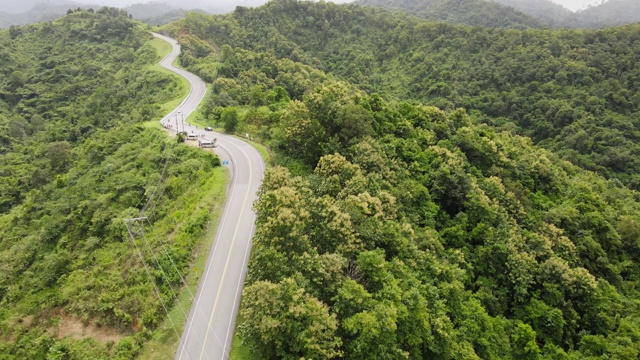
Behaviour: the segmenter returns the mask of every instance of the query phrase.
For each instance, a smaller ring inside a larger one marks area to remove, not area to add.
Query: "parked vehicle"
[[[187,134],[186,139],[189,140],[196,140],[198,139],[198,135],[193,133],[189,133],[191,134]]]
[[[204,148],[213,148],[217,147],[217,139],[212,140],[206,139],[199,139],[198,142],[199,147]]]
[[[207,131],[213,131],[212,127],[205,127],[204,130]]]

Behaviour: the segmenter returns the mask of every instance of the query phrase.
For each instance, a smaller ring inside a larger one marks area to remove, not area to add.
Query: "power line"
[[[149,186],[148,184],[144,189],[144,191],[136,205],[136,208],[141,205],[145,198],[146,194],[146,189],[150,186],[151,182],[149,182]],[[164,133],[160,131],[155,133],[154,137],[151,141],[151,143],[154,143],[160,136],[160,135]],[[167,154],[167,158],[165,158],[165,164],[163,167],[163,174],[164,172],[164,167],[166,167],[166,163],[168,160],[168,156]],[[171,151],[173,145],[172,143],[169,147],[168,154]],[[142,210],[139,215],[142,216]],[[162,180],[162,175],[161,178]]]
[[[147,249],[151,255],[155,263],[159,269],[167,284],[172,294],[174,299],[179,300],[171,284],[171,280],[160,263],[155,253],[149,244],[149,242],[146,237],[144,229],[144,224],[140,224],[139,220],[149,219],[147,218],[142,218],[133,222],[138,225],[140,233]],[[178,300],[178,305],[185,316],[186,316],[184,309]]]
[[[159,241],[158,241],[166,255],[169,259],[172,265],[174,270],[179,276],[181,280],[188,292],[191,298],[193,298],[193,295],[188,286],[188,285],[185,280],[181,273],[178,269],[173,259],[168,252],[165,246]],[[155,230],[148,217],[145,218],[151,229],[151,232],[157,237],[155,234]]]
[[[149,252],[151,252],[153,259],[163,275],[169,287],[174,299],[177,303],[186,321],[188,321],[188,316],[182,306],[176,293],[171,285],[170,279],[159,262],[146,237],[144,229],[144,224],[139,223],[142,221],[147,221],[151,227],[152,232],[156,233],[147,216],[135,218],[125,219],[125,221],[131,241],[134,245],[139,256],[145,268],[147,275],[155,290],[161,302],[163,308],[178,339],[178,344],[182,343],[182,338],[178,333],[174,323],[171,319],[165,302],[163,301],[161,293],[155,283],[150,271],[145,262],[141,251],[135,242],[135,229],[131,223],[137,224],[137,231],[142,237]],[[177,266],[163,244],[159,240],[155,234],[157,241],[163,249],[186,288],[193,301],[193,295]],[[195,334],[196,341],[202,345],[203,343],[199,336]],[[215,339],[219,345],[223,345],[219,338],[214,334]],[[230,354],[225,350],[224,352],[228,358]]]
[[[148,217],[152,216],[154,212],[156,209],[157,205],[164,194],[165,187],[163,187],[160,192],[155,201],[151,198],[148,201],[152,203],[147,208],[147,209],[151,209],[146,213],[148,213]],[[161,181],[166,185],[166,180],[165,175],[163,170],[163,174],[157,185],[156,190],[155,188],[154,193],[160,185]],[[177,160],[177,156],[173,156],[172,159],[172,166]]]
[[[157,183],[152,193],[149,197],[146,203],[143,207],[140,212],[140,216],[143,216],[146,210],[149,205],[153,200],[153,198],[160,185],[160,183],[164,180],[169,160],[172,156],[171,157],[172,153],[173,143],[172,143],[166,153],[165,161],[163,167],[160,178],[159,178]],[[143,197],[139,203],[138,205],[139,205],[144,197],[144,194]]]
[[[126,224],[131,243],[133,244],[140,259],[142,263],[146,273],[160,301],[164,311],[172,327],[174,332],[181,342],[181,338],[170,316],[165,303],[159,290],[155,283],[147,265],[141,252],[135,241],[135,237],[132,230],[130,226],[130,222],[140,220],[140,218],[134,218],[132,219],[125,219],[125,224]]]
[[[191,291],[189,287],[181,273],[178,269],[173,259],[162,242],[158,237],[156,232],[153,226],[148,217],[144,217],[143,220],[146,220],[149,225],[152,232],[156,238],[157,242],[163,250],[170,261],[174,269],[179,276],[187,291],[191,299],[195,299],[194,295]],[[215,339],[219,345],[223,347],[223,352],[230,358],[230,354],[226,351],[225,346],[215,333],[213,333]],[[196,333],[196,340],[201,344],[203,343]],[[196,306],[195,311],[200,311]],[[188,321],[188,318],[185,313],[185,317]]]
[[[157,192],[160,185],[163,182],[168,164],[169,154],[167,154],[161,175],[153,191],[149,197],[147,201],[143,207],[140,211],[140,215],[144,215],[145,212],[152,202],[156,192]]]

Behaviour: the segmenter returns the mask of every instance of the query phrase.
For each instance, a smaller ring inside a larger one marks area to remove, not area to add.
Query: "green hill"
[[[133,16],[134,18],[153,26],[157,26],[164,25],[184,17],[186,10],[177,8],[162,2],[150,2],[148,3],[141,3],[128,6],[123,9]]]
[[[640,31],[639,25],[600,30],[531,30],[521,31],[458,26],[427,22],[374,8],[279,1],[253,10],[241,8],[229,16],[208,17],[194,14],[178,24],[191,34],[218,47],[226,44],[258,52],[265,52],[304,63],[357,85],[368,92],[376,92],[391,98],[413,100],[447,109],[462,107],[468,109],[474,118],[531,137],[538,143],[582,167],[619,180],[634,188],[640,188],[640,147],[637,136],[640,100],[638,96],[639,56],[636,39]],[[183,56],[185,65],[196,62],[211,52],[200,40],[194,42],[194,49]]]
[[[566,28],[603,28],[640,22],[640,2],[633,0],[610,0],[575,13],[560,5],[549,0],[357,0],[354,4],[401,10],[416,16],[435,21],[442,21],[450,23],[508,28],[538,28],[543,27]]]
[[[162,301],[169,306],[176,299],[171,289],[183,284],[174,269],[184,270],[192,260],[191,253],[198,245],[212,205],[211,187],[219,178],[211,173],[219,164],[218,157],[166,139],[161,129],[141,124],[162,117],[160,105],[177,98],[185,89],[172,77],[153,69],[159,58],[148,31],[119,9],[104,8],[95,12],[78,11],[55,22],[0,30],[0,359],[133,359],[166,318]],[[150,222],[143,227],[148,243],[136,238],[137,245],[142,247],[143,261],[134,250],[123,219],[138,216],[143,208]],[[160,257],[159,262],[152,262],[152,253]],[[154,278],[148,279],[146,265]],[[163,297],[158,298],[154,285]]]
[[[534,359],[636,358],[640,352],[640,295],[638,291],[640,240],[640,193],[624,186],[620,179],[634,186],[635,170],[618,168],[632,164],[637,148],[636,56],[638,25],[599,31],[504,30],[430,23],[379,9],[282,0],[254,9],[240,8],[228,16],[192,15],[166,28],[179,36],[185,52],[181,62],[210,81],[213,89],[204,112],[210,123],[227,123],[232,116],[239,131],[254,134],[273,148],[284,167],[267,171],[257,204],[257,228],[236,340],[253,358]],[[563,157],[583,166],[593,165],[610,179],[565,161]],[[532,135],[543,148],[517,133]]]
[[[501,4],[512,7],[544,23],[555,27],[570,28],[602,28],[636,23],[640,21],[640,2],[633,0],[608,0],[596,5],[574,13],[558,4],[548,0],[492,0]]]
[[[610,0],[596,6],[590,7],[577,13],[579,19],[582,26],[586,27],[599,28],[640,22],[640,2],[632,0]]]
[[[510,28],[537,28],[542,27],[542,23],[531,17],[509,7],[503,6],[499,4],[482,0],[408,0],[398,1],[376,0],[357,0],[354,4],[360,5],[402,10],[408,13],[428,20],[470,25],[479,26]]]
[[[30,9],[26,11],[18,13],[12,13],[0,12],[0,28],[8,28],[12,25],[24,25],[55,20],[65,16],[68,10],[82,8],[84,9],[97,8],[98,5],[84,4],[68,1],[68,2],[63,1],[52,4],[44,3],[36,4]],[[135,4],[122,8],[134,17],[134,18],[154,26],[163,25],[179,19],[184,16],[185,10],[176,8],[161,2],[152,2],[141,4]]]
[[[575,14],[563,6],[549,0],[492,0],[497,3],[514,8],[546,24],[557,27],[576,27],[576,21]]]

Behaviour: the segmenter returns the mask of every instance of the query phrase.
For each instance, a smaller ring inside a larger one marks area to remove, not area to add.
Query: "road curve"
[[[230,166],[231,181],[223,214],[219,223],[215,241],[208,258],[175,358],[181,360],[213,360],[228,359],[233,335],[251,248],[251,240],[255,231],[255,214],[251,206],[257,198],[257,191],[262,181],[265,165],[261,156],[252,146],[234,137],[214,132],[207,132],[194,126],[184,123],[184,130],[190,133],[195,133],[209,138],[216,137],[218,146],[214,151]],[[175,109],[160,121],[165,125],[172,125],[173,129],[183,129],[182,120],[194,111],[205,96],[206,84],[195,75],[171,65],[180,53],[180,47],[175,39],[154,33],[155,37],[169,42],[172,46],[172,52],[160,62],[161,66],[186,78],[191,85],[191,91],[185,100]]]

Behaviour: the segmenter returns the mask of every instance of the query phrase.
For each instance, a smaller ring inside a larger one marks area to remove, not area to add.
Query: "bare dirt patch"
[[[58,328],[53,331],[54,335],[60,338],[69,337],[77,340],[89,337],[94,338],[101,342],[106,343],[110,341],[117,343],[129,334],[124,334],[112,328],[98,327],[92,324],[85,325],[79,320],[65,314],[60,314],[60,322]]]

